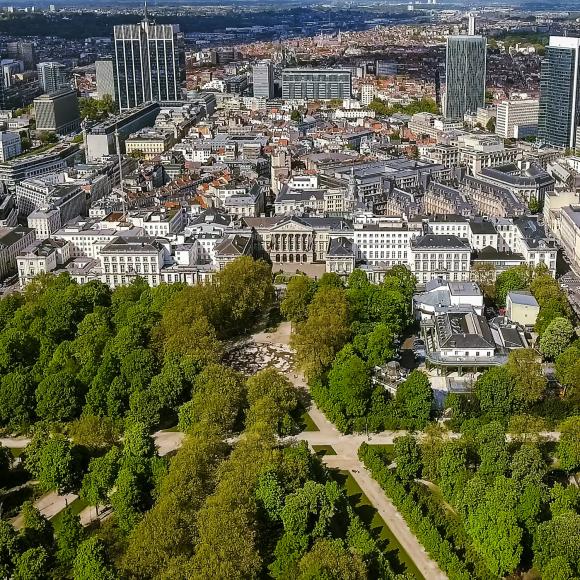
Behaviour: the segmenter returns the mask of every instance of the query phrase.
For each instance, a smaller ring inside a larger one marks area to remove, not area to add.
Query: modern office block
[[[4,162],[18,155],[22,152],[21,145],[21,139],[18,133],[7,131],[0,131],[0,161]]]
[[[266,60],[257,63],[253,65],[253,93],[254,97],[260,97],[268,99],[274,98],[274,73],[272,61]]]
[[[519,138],[537,134],[539,111],[539,101],[536,99],[526,99],[522,100],[507,100],[502,102],[497,105],[496,127],[495,133],[504,139]]]
[[[577,131],[580,125],[580,38],[572,37],[550,37],[549,45],[546,49],[545,56],[542,62],[540,82],[540,95],[538,133],[538,139],[541,143],[556,147],[567,148],[574,148],[577,144]]]
[[[62,89],[55,93],[43,95],[34,100],[34,104],[36,120],[36,129],[39,131],[49,131],[61,134],[67,134],[78,130],[80,125],[80,118],[78,98],[76,92],[70,89]]]
[[[336,69],[293,68],[283,69],[282,78],[282,98],[286,100],[298,99],[311,100],[325,100],[350,98],[352,91],[352,74],[350,70]]]
[[[115,91],[114,68],[112,59],[105,59],[95,61],[96,77],[97,93],[98,99],[102,99],[105,95],[109,95],[115,101]]]
[[[39,83],[42,89],[48,94],[56,92],[63,88],[67,84],[64,71],[65,71],[65,66],[56,62],[44,62],[37,65],[39,79]]]
[[[485,107],[486,66],[486,49],[487,43],[485,38],[480,36],[449,36],[447,40],[446,63],[446,79],[445,118],[453,120],[463,120],[465,114],[476,112],[479,107]]]
[[[120,110],[130,109],[147,102],[156,101],[160,102],[177,101],[181,99],[181,91],[180,84],[183,79],[184,67],[184,53],[182,49],[178,26],[167,24],[159,25],[149,21],[146,14],[144,20],[137,24],[114,26],[114,52],[116,97]]]
[[[36,63],[36,56],[34,44],[30,42],[15,41],[7,43],[7,53],[9,58],[22,61],[24,64],[25,70],[34,70]]]

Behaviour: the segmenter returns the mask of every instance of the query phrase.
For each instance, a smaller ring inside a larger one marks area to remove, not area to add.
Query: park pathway
[[[364,435],[342,435],[317,407],[312,401],[309,414],[319,431],[303,431],[296,438],[307,442],[310,447],[314,445],[331,445],[337,455],[323,455],[322,460],[328,467],[349,471],[363,492],[381,516],[410,558],[426,580],[443,580],[447,577],[430,557],[409,528],[404,519],[358,458],[358,449],[363,441],[371,441],[369,443],[392,444],[394,439],[403,432],[387,432],[371,435],[369,439]],[[280,350],[288,349],[291,330],[289,323],[283,323],[273,332],[263,332],[253,335],[253,342],[258,345],[282,347]],[[302,374],[294,370],[285,373],[297,389],[308,389],[307,384]],[[275,367],[276,362],[272,361]]]

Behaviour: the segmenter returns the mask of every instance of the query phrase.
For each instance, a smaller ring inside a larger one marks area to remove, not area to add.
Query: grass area
[[[425,579],[400,544],[388,526],[368,499],[352,475],[347,471],[332,470],[333,476],[345,489],[350,503],[357,514],[370,529],[374,536],[379,540],[384,552],[394,571],[398,574],[407,574],[419,580]]]
[[[309,414],[307,409],[303,409],[299,417],[298,421],[301,431],[320,431]]]
[[[314,451],[317,455],[321,457],[325,455],[337,455],[336,451],[334,449],[331,445],[313,445],[312,447]]]
[[[80,498],[75,499],[69,506],[74,514],[78,514],[88,506],[90,506],[88,502]],[[64,510],[54,516],[51,521],[56,531],[58,532],[62,521]]]
[[[17,458],[18,457],[24,453],[25,449],[24,447],[20,448],[9,448],[9,450],[13,458]]]
[[[29,150],[19,155],[14,159],[22,159],[43,153],[59,144],[57,143],[52,143],[44,145]]]
[[[168,428],[162,430],[165,432],[179,432],[179,428],[178,425],[174,425],[175,426]]]

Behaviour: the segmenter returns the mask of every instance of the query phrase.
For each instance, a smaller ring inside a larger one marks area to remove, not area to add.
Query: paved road
[[[39,510],[42,515],[49,519],[53,517],[63,510],[74,501],[78,498],[78,495],[72,493],[63,495],[59,495],[56,491],[52,491],[44,495],[34,502],[34,506]],[[21,529],[24,524],[22,515],[19,515],[11,521],[16,529]]]

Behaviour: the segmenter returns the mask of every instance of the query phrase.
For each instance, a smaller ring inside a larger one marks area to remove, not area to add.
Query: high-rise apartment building
[[[253,93],[254,97],[260,97],[268,99],[274,98],[274,71],[272,62],[268,60],[264,60],[253,65],[252,73],[253,79]]]
[[[116,97],[120,110],[130,109],[149,101],[167,102],[181,100],[181,90],[180,86],[184,72],[184,53],[182,49],[178,25],[156,24],[150,21],[146,13],[143,21],[137,24],[114,26],[114,68]]]
[[[34,44],[30,42],[15,41],[7,43],[7,53],[9,58],[22,61],[26,70],[33,70],[36,64],[36,56]]]
[[[104,59],[95,61],[96,83],[97,95],[100,100],[106,95],[110,95],[114,101],[115,99],[115,90],[114,67],[112,59]]]
[[[78,98],[76,92],[66,88],[51,94],[43,95],[34,100],[34,105],[36,121],[36,129],[39,131],[47,131],[54,132],[58,134],[67,134],[77,130],[80,125],[80,118]]]
[[[571,148],[578,146],[577,139],[577,133],[580,126],[580,38],[572,37],[560,37],[552,36],[545,52],[545,56],[542,62],[540,82],[540,95],[538,133],[538,139],[541,143],[556,147]]]
[[[485,107],[486,65],[486,53],[487,43],[485,37],[460,35],[447,37],[446,66],[445,118],[452,120],[463,120],[465,114],[476,112],[478,108]]]
[[[510,139],[514,138],[519,139],[529,136],[533,136],[537,134],[539,113],[539,101],[536,99],[525,99],[521,100],[507,100],[502,102],[497,105],[496,123],[496,134],[505,139]]]
[[[39,79],[39,83],[44,92],[48,94],[58,91],[67,85],[65,74],[65,66],[56,62],[44,62],[37,65]]]
[[[292,68],[282,70],[282,98],[286,100],[298,99],[311,100],[350,99],[352,91],[352,74],[350,70],[336,69]]]

